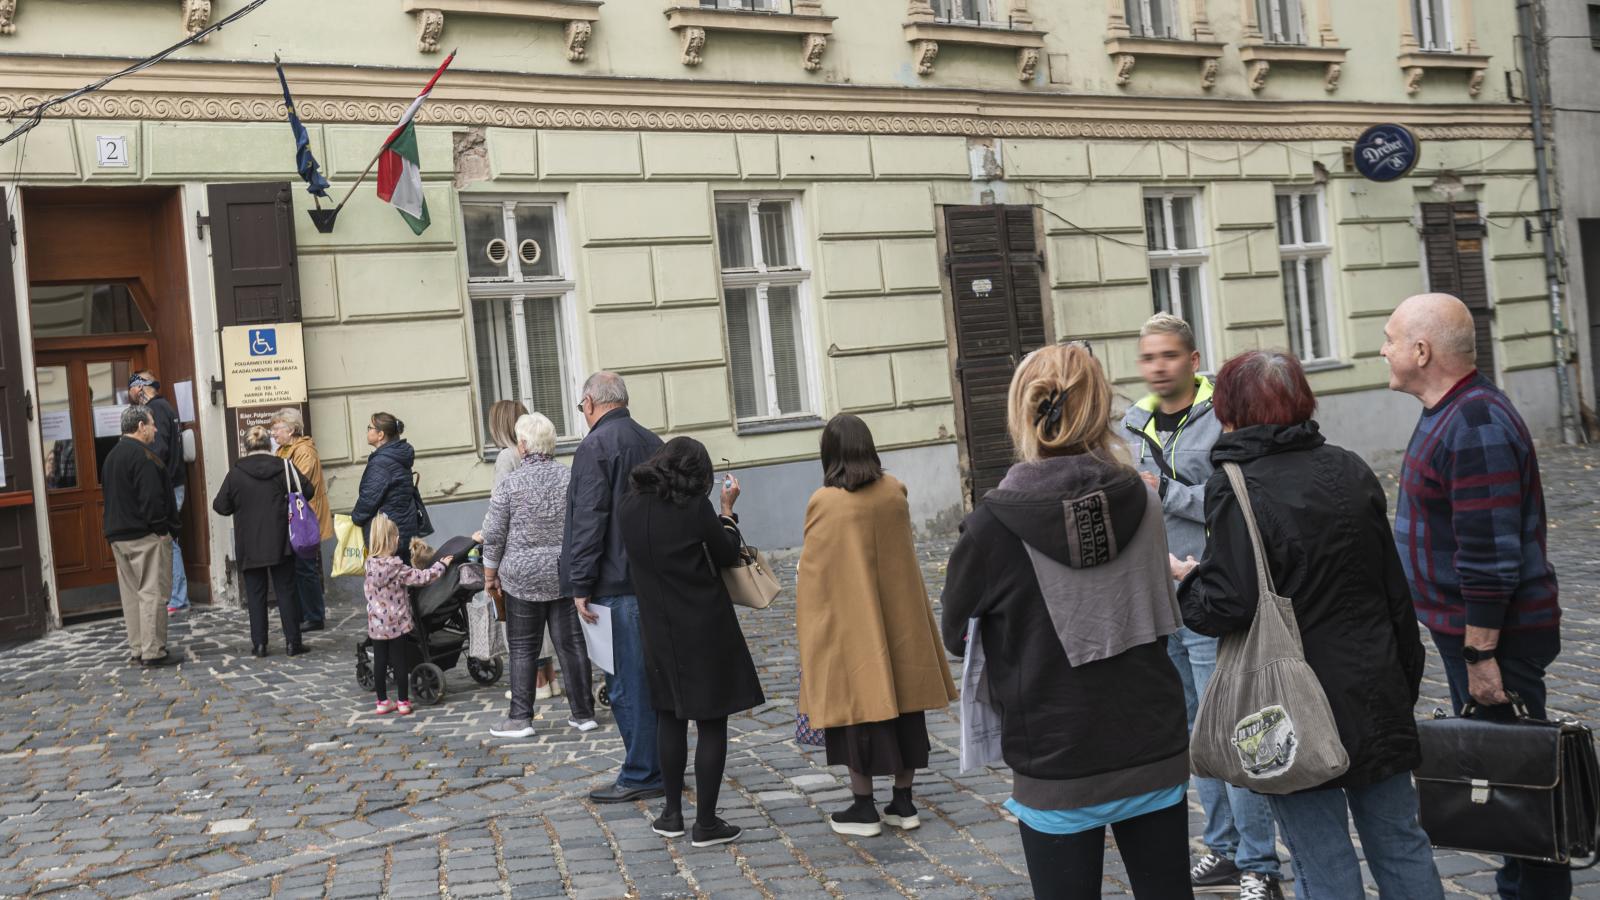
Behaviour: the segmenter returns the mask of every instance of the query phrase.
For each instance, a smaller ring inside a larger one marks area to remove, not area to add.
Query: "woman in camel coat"
[[[808,715],[812,727],[825,730],[828,764],[848,766],[855,801],[848,810],[828,816],[834,832],[871,837],[881,832],[881,822],[909,830],[919,824],[910,794],[914,770],[928,767],[930,748],[923,712],[945,707],[957,697],[919,566],[905,485],[883,472],[869,428],[856,416],[840,415],[830,421],[820,441],[825,486],[813,495],[808,505],[797,595],[797,615],[802,675],[799,709]],[[880,817],[873,798],[872,776],[894,777],[893,800]]]

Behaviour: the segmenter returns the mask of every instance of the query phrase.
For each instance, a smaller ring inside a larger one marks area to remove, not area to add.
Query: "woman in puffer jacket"
[[[987,661],[985,697],[1000,715],[1002,758],[1014,771],[1013,795],[1005,807],[1017,816],[1034,895],[1045,900],[1086,900],[1101,897],[1106,826],[1112,829],[1136,898],[1155,900],[1192,897],[1188,865],[1188,742],[1184,689],[1165,647],[1179,626],[1160,500],[1117,454],[1118,440],[1111,431],[1111,393],[1103,371],[1086,346],[1052,345],[1029,354],[1013,376],[1008,399],[1008,427],[1020,460],[967,518],[951,560],[943,599],[942,630],[946,648],[959,656],[980,647]]]
[[[404,423],[391,414],[380,412],[372,415],[367,431],[367,441],[373,449],[362,475],[356,503],[351,513],[352,521],[362,529],[370,546],[370,523],[377,513],[382,512],[395,524],[399,536],[397,556],[409,564],[411,556],[410,540],[419,534],[420,526],[416,492],[412,480],[412,470],[415,458],[414,448],[403,437]]]

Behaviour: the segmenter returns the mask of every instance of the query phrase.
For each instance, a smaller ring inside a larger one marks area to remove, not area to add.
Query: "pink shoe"
[[[396,710],[397,715],[403,716],[412,714],[413,709],[411,703],[408,701],[399,701]]]
[[[392,701],[379,701],[375,703],[374,715],[385,715],[394,712],[398,706]],[[409,706],[407,710],[409,713]]]

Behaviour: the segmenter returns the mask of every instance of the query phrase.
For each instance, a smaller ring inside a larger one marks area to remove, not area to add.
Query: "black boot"
[[[257,658],[262,658],[268,656],[268,648],[266,644],[253,645],[253,655]]]
[[[893,799],[883,810],[883,821],[891,826],[906,830],[913,830],[920,826],[917,810],[912,801],[912,789],[895,787],[893,791]]]
[[[867,837],[878,836],[881,832],[881,821],[872,795],[868,795],[854,795],[854,801],[851,807],[842,812],[832,814],[828,817],[831,828],[837,834]]]

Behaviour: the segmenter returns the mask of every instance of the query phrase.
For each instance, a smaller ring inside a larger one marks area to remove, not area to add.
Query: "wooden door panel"
[[[12,250],[9,240],[0,240],[0,431],[5,435],[0,453],[0,471],[4,471],[4,486],[0,488],[0,639],[32,638],[43,633],[48,620],[48,600],[44,589],[38,533],[39,511],[34,504],[29,429],[33,428],[33,398],[28,389],[28,374],[22,360],[18,310],[12,271]],[[10,235],[7,196],[0,187],[0,235]]]
[[[52,503],[49,513],[53,560],[58,578],[87,571],[91,564],[86,542],[82,505],[78,503],[67,505]]]

